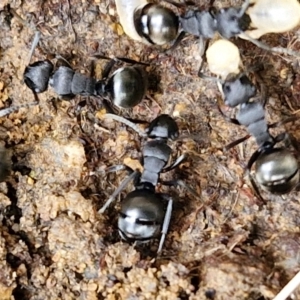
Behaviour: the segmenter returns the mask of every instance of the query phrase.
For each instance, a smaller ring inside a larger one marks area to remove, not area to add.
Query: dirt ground
[[[201,60],[197,38],[187,36],[176,49],[169,53],[131,40],[121,32],[114,0],[67,0],[38,1],[2,0],[0,7],[0,108],[33,102],[33,94],[22,81],[34,35],[34,24],[43,35],[31,62],[46,59],[47,55],[60,54],[69,61],[76,71],[89,74],[93,54],[125,57],[150,63],[150,86],[147,99],[130,111],[120,111],[123,116],[150,121],[161,113],[171,114],[178,123],[181,135],[192,135],[195,139],[185,138],[172,144],[173,159],[185,152],[189,159],[180,168],[165,175],[167,179],[180,178],[202,195],[197,199],[183,189],[159,186],[157,190],[170,193],[176,199],[168,235],[161,255],[156,257],[157,241],[144,247],[135,247],[120,240],[117,228],[119,201],[100,216],[97,211],[125,177],[125,172],[105,175],[106,167],[129,161],[135,163],[141,156],[141,137],[126,126],[103,118],[103,106],[98,99],[78,97],[70,101],[60,101],[51,88],[40,96],[40,105],[24,109],[0,119],[0,141],[11,152],[13,164],[11,176],[0,185],[0,299],[36,300],[77,299],[85,300],[104,299],[216,299],[272,299],[300,268],[300,215],[299,190],[284,196],[277,196],[263,192],[266,203],[261,203],[254,195],[250,182],[242,176],[248,160],[257,147],[253,138],[228,151],[223,150],[225,145],[246,134],[245,129],[227,122],[219,113],[216,102],[220,94],[214,82],[201,80],[197,75]],[[248,42],[237,39],[233,42],[239,46],[245,67],[261,63],[265,68],[260,74],[268,91],[267,118],[270,123],[289,117],[300,109],[300,86],[299,59],[266,52]],[[299,29],[282,35],[271,34],[261,39],[270,45],[288,47],[300,51]],[[285,131],[291,134],[300,142],[299,121],[274,130],[274,134]],[[107,60],[96,60],[96,75],[99,79]],[[240,4],[240,1],[215,1],[215,7]],[[23,23],[9,12],[8,3],[27,24]],[[200,7],[208,8],[208,1],[202,1]],[[120,199],[134,187],[129,186]],[[295,293],[293,299],[300,299],[300,294]]]

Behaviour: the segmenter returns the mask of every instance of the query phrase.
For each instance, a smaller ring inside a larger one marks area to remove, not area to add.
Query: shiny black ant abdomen
[[[269,132],[269,127],[266,122],[265,117],[265,112],[262,104],[258,102],[243,103],[237,116],[237,120],[240,124],[245,126],[250,134],[254,136],[259,147],[257,151],[254,152],[247,165],[247,170],[249,174],[253,164],[255,163],[255,176],[257,181],[263,189],[275,194],[284,194],[289,192],[297,186],[299,182],[299,168],[297,160],[293,153],[284,147],[275,147],[278,143],[289,139],[288,135],[284,133],[274,137]],[[284,123],[295,120],[297,118],[290,119],[279,123]],[[273,124],[272,127],[279,125],[277,124]]]

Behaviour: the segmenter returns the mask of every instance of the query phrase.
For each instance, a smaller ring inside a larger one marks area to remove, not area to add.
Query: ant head
[[[177,138],[179,134],[178,131],[178,127],[174,119],[168,115],[166,114],[162,114],[155,119],[150,123],[148,128],[146,132],[150,138],[160,138],[169,139],[167,138],[173,139]]]
[[[231,7],[230,8],[222,9],[219,12],[216,16],[218,27],[218,31],[223,37],[228,38],[228,39],[238,35],[246,30],[247,30],[250,25],[251,21],[250,17],[246,14],[241,15],[241,8],[237,8]]]
[[[222,88],[224,95],[224,99],[225,104],[231,107],[235,107],[240,104],[246,103],[248,102],[250,98],[254,97],[256,93],[256,89],[255,87],[250,80],[245,74],[229,74],[226,79],[222,86]]]
[[[175,40],[178,34],[179,21],[177,17],[174,12],[160,5],[154,4],[146,4],[148,5],[139,8],[135,11],[134,16],[134,21],[136,29],[139,35],[145,38],[149,42],[153,44],[159,45],[163,45],[171,42]]]

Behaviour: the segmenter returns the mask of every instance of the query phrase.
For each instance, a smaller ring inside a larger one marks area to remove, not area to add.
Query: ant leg
[[[271,124],[267,126],[269,127],[267,128],[275,128],[282,125],[287,123],[296,121],[297,120],[300,118],[299,116],[291,116],[293,117],[289,117],[284,120],[279,121]]]
[[[132,59],[120,57],[111,58],[98,54],[92,56],[93,58],[102,59],[110,60],[110,61],[105,68],[108,68],[108,71],[103,71],[103,75],[105,72],[106,74],[101,77],[106,78],[107,78],[108,74],[110,73],[111,69],[117,61],[126,62],[124,63],[133,64],[138,64],[146,66],[147,66],[151,65],[149,63],[141,62]],[[110,65],[111,64],[113,65]]]
[[[241,18],[246,12],[246,11],[248,8],[250,4],[250,1],[249,0],[245,0],[245,1],[241,7],[240,11],[238,15],[238,18]]]
[[[108,114],[116,115],[117,113],[117,112],[114,108],[109,100],[105,99],[101,99],[102,104],[104,107],[106,111],[107,113],[108,111]]]
[[[125,189],[130,182],[130,181],[134,180],[134,178],[140,173],[137,171],[135,171],[126,178],[122,181],[120,185],[109,198],[106,202],[101,209],[98,210],[99,215],[100,214],[103,214],[104,212],[108,207],[115,199],[121,191]]]
[[[185,35],[185,32],[183,31],[181,31],[180,34],[179,34],[174,42],[171,47],[165,50],[166,53],[173,51],[176,47],[177,49],[177,47],[183,39]]]
[[[291,145],[294,147],[297,152],[300,152],[300,148],[296,139],[288,134],[286,133],[282,133],[275,137],[275,142],[278,143],[284,140],[287,147]],[[272,124],[268,125],[268,128],[275,128],[284,124],[291,122],[293,122],[299,119],[299,116],[293,116],[288,118],[287,118],[284,120],[279,121]]]
[[[32,91],[34,96],[35,102],[33,102],[32,105],[34,105],[34,103],[38,104],[40,101],[38,97],[38,95],[33,89]]]
[[[146,66],[150,66],[150,63],[140,62],[132,59],[120,57],[115,57],[115,60],[124,62],[130,64],[138,64]]]
[[[134,119],[131,118],[127,118],[127,120],[135,124],[149,124],[149,122],[144,120]]]
[[[106,65],[102,73],[102,79],[106,79],[111,71],[113,67],[116,63],[117,61],[116,59],[112,59],[108,57],[98,54],[92,56],[93,58],[102,59],[110,60]]]
[[[164,2],[168,3],[178,8],[186,8],[188,6],[195,6],[196,4],[192,1],[183,1],[185,2],[184,4],[175,2],[176,1],[168,0],[164,0]]]
[[[208,47],[209,43],[208,39],[207,39],[200,35],[199,38],[199,53],[201,57],[203,57]],[[203,66],[204,62],[206,62],[206,56],[205,56],[201,63],[198,73],[200,72]]]
[[[201,197],[197,192],[183,181],[181,180],[177,180],[177,184],[182,187],[186,189],[189,193],[193,195],[194,197],[199,198]]]
[[[200,65],[200,68],[198,72],[198,77],[205,80],[209,80],[217,82],[219,81],[219,79],[215,77],[204,74],[206,73],[201,72],[202,65],[201,67]]]
[[[293,148],[297,151],[295,152],[300,153],[300,147],[298,142],[296,138],[293,136],[287,133],[283,133],[284,137],[283,137],[282,141],[284,141],[285,146],[288,147],[293,146]],[[277,138],[280,139],[280,138],[278,135],[275,139],[277,142]]]
[[[285,145],[285,147],[290,147],[292,145],[298,153],[300,152],[300,148],[297,141],[294,137],[289,134],[285,132],[278,135],[274,138],[274,140],[276,144],[283,141]]]
[[[287,141],[288,139],[288,135],[285,131],[284,133],[282,133],[276,136],[274,139],[275,144],[276,144],[283,141]]]
[[[8,9],[11,14],[16,18],[16,20],[24,26],[25,26],[37,32],[38,31],[36,26],[33,24],[28,23],[28,22],[21,18],[13,8],[9,7]]]
[[[31,24],[21,18],[13,8],[9,7],[9,11],[16,19],[19,22],[30,29],[35,31],[35,35],[34,38],[29,55],[28,65],[30,63],[33,53],[39,42],[41,33],[40,32],[34,24]],[[39,100],[36,94],[34,93],[35,100],[38,102],[39,102]]]
[[[248,162],[246,169],[246,174],[250,180],[252,186],[254,190],[256,196],[265,204],[266,202],[261,195],[258,187],[251,173],[251,169],[253,165],[256,161],[261,153],[261,151],[262,150],[258,149],[252,155]]]
[[[255,194],[259,199],[259,200],[265,204],[266,204],[266,201],[265,200],[261,195],[257,185],[251,173],[247,169],[246,175],[247,175],[254,190]]]
[[[106,59],[110,59],[110,60],[106,65],[103,72],[102,77],[104,79],[106,79],[111,71],[113,67],[117,62],[117,61],[121,61],[130,64],[138,64],[146,66],[148,66],[151,64],[147,63],[141,62],[134,60],[128,58],[116,57],[112,59],[109,58],[101,55],[95,55],[92,57]]]
[[[264,69],[264,65],[261,63],[256,63],[255,65],[251,66],[247,66],[246,70],[242,74],[242,75],[246,75],[246,76],[250,73],[254,73],[256,77],[258,75],[257,72],[265,70]],[[262,80],[261,78],[260,80]]]
[[[97,77],[95,75],[95,62],[96,61],[92,60],[89,68],[90,77],[93,78]]]
[[[277,53],[282,54],[289,55],[297,57],[300,57],[300,52],[295,51],[288,49],[280,47],[271,47],[267,45],[264,43],[252,38],[251,36],[244,32],[242,35],[243,36],[254,44],[260,48],[265,50],[268,51]]]
[[[108,113],[104,116],[109,117],[115,120],[125,124],[133,129],[138,133],[143,136],[145,134],[140,132],[142,131],[134,124],[149,124],[149,122],[144,120],[134,119],[130,118],[126,118],[119,116],[115,114]]]
[[[99,54],[96,54],[91,56],[92,58],[103,59],[108,60],[112,60],[112,58]]]
[[[203,74],[202,71],[203,66],[204,64],[207,60],[205,55],[204,55],[206,51],[208,48],[209,43],[208,39],[206,39],[202,36],[200,34],[199,39],[199,52],[200,56],[202,59],[198,72],[198,75],[199,77],[204,79],[208,77],[208,76]]]
[[[220,113],[221,113],[225,120],[232,123],[236,125],[241,125],[239,121],[237,119],[228,117],[222,110],[219,104],[219,102],[217,106]]]
[[[63,61],[69,68],[73,70],[72,66],[71,65],[68,61],[68,60],[63,57],[64,56],[59,55],[55,55],[56,59]]]
[[[37,102],[33,102],[31,103],[25,104],[17,106],[13,106],[5,109],[0,110],[0,117],[6,116],[7,115],[20,109],[21,108],[25,108],[36,105],[39,103]]]
[[[162,249],[165,239],[169,226],[172,212],[173,200],[170,196],[162,194],[161,195],[164,199],[168,201],[168,204],[163,223],[161,237],[158,248],[157,253],[159,253],[163,250]]]
[[[106,174],[125,170],[130,174],[134,172],[131,168],[123,164],[119,164],[121,165],[116,165],[109,167],[103,172],[100,173],[104,173]],[[90,175],[97,173],[97,171],[89,174],[92,174]]]
[[[237,140],[232,142],[224,147],[224,150],[227,151],[234,147],[243,142],[252,136],[248,134],[248,135],[245,136]]]
[[[111,71],[113,67],[116,63],[116,60],[112,59],[106,64],[106,65],[103,71],[102,76],[103,79],[106,79]]]
[[[191,194],[195,197],[198,198],[200,198],[200,195],[192,188],[183,181],[181,180],[177,180],[167,181],[159,180],[159,181],[162,185],[171,186],[180,186],[184,188]]]
[[[98,94],[98,97],[96,95],[96,98],[102,98],[101,99],[102,104],[107,112],[111,114],[115,114],[117,113],[109,100],[105,99],[102,95],[103,92],[104,95],[105,85],[105,78],[102,79],[97,82],[96,83],[96,87],[99,83],[99,88],[101,91],[101,92],[97,91],[96,94]],[[104,71],[103,72],[104,77],[107,77],[111,70],[111,69],[115,63],[115,61],[111,60],[106,66]],[[95,63],[93,59],[90,66],[90,76],[91,78],[95,78]],[[102,57],[101,55],[101,58],[109,59],[111,58]],[[96,54],[95,57],[98,57]],[[108,66],[109,64],[109,68]],[[101,85],[101,89],[100,87]]]
[[[121,165],[117,165],[109,167],[106,171],[106,173],[118,172],[119,171],[125,170],[130,173],[134,172],[131,168],[123,164],[119,164]]]
[[[162,173],[164,173],[170,171],[180,165],[187,157],[187,156],[188,155],[184,154],[182,155],[176,159],[176,161],[171,164],[172,165],[166,167],[162,169]]]
[[[259,84],[260,88],[260,93],[262,101],[261,100],[263,108],[265,108],[266,105],[268,100],[268,92],[262,78],[259,73],[259,71],[263,68],[261,67],[263,66],[259,65],[252,68],[252,72],[254,72],[255,77],[257,80]]]

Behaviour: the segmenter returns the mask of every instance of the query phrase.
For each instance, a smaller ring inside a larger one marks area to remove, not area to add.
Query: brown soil
[[[117,229],[119,202],[102,215],[97,214],[98,210],[126,176],[125,172],[106,175],[104,170],[110,166],[140,159],[142,138],[122,124],[101,118],[103,114],[101,103],[91,98],[77,97],[70,101],[60,101],[51,89],[39,96],[40,104],[0,119],[0,138],[12,155],[13,169],[7,181],[0,184],[0,259],[0,299],[45,300],[68,299],[216,299],[272,299],[300,268],[300,213],[299,192],[295,191],[282,197],[263,192],[266,203],[262,203],[255,197],[250,182],[242,176],[248,160],[257,147],[253,138],[229,151],[223,151],[224,145],[246,134],[245,129],[227,122],[219,113],[216,101],[220,94],[214,82],[201,80],[197,75],[201,60],[197,39],[187,36],[171,54],[131,40],[123,34],[119,25],[114,0],[37,1],[3,0],[0,6],[0,107],[29,103],[34,100],[32,93],[23,82],[23,76],[34,34],[33,23],[42,32],[42,39],[31,61],[42,60],[51,54],[59,54],[66,58],[77,71],[88,74],[93,54],[124,57],[152,63],[148,70],[151,74],[149,97],[130,112],[120,111],[122,115],[149,121],[161,113],[171,114],[177,121],[182,135],[192,134],[196,139],[184,139],[172,144],[174,158],[183,153],[189,153],[188,161],[165,178],[181,178],[201,194],[199,200],[180,188],[158,187],[159,191],[168,192],[176,198],[170,227],[161,257],[156,257],[157,241],[146,247],[135,247],[120,240]],[[245,41],[235,39],[235,43],[240,47],[245,67],[263,63],[264,71],[260,74],[268,91],[267,118],[270,123],[286,118],[300,109],[300,87],[299,60],[289,57],[266,52]],[[267,43],[300,50],[296,40],[299,30],[282,35],[269,35],[262,39]],[[299,121],[274,130],[274,134],[286,131],[300,141]],[[96,76],[100,77],[106,61],[97,59]],[[240,1],[215,1],[217,7],[240,4]],[[23,24],[8,11],[8,3],[27,24]],[[129,186],[120,199],[133,187]],[[201,7],[209,7],[207,0]]]

